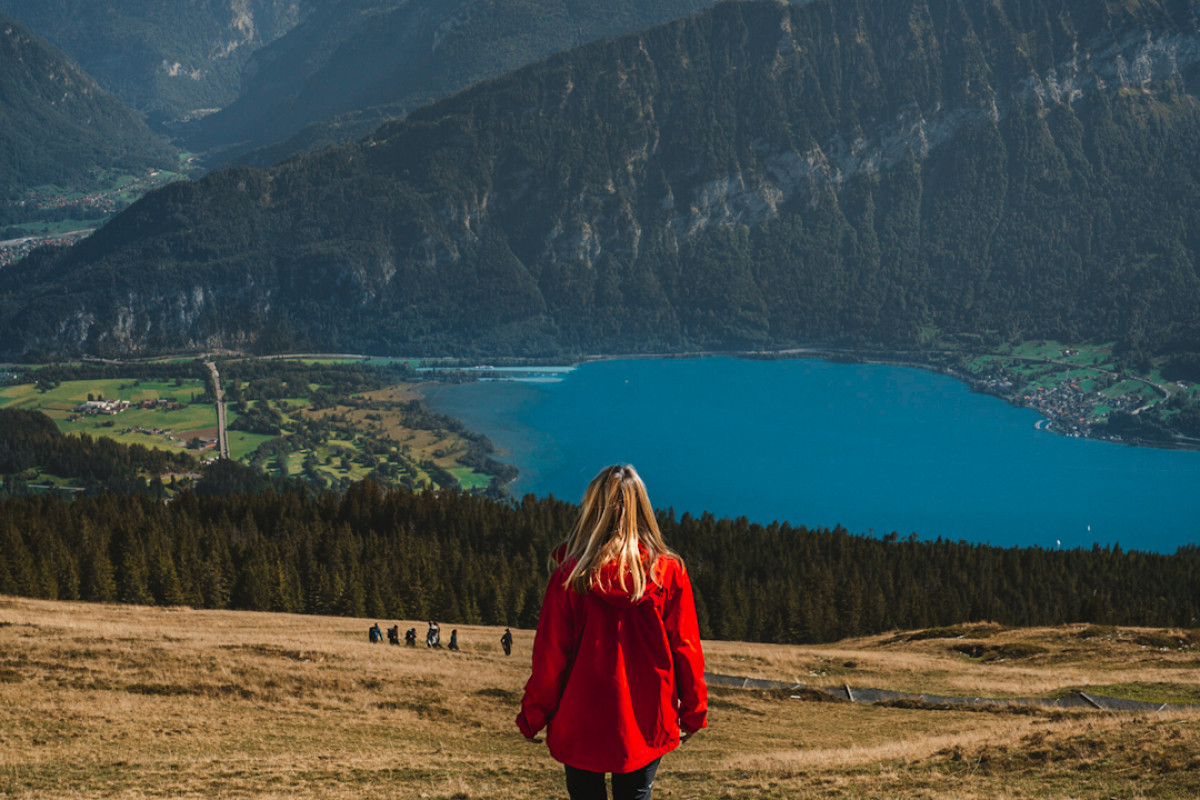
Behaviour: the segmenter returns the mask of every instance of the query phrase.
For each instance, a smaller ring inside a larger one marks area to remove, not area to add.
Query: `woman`
[[[707,698],[702,654],[691,586],[682,562],[664,543],[643,483],[632,466],[612,466],[601,471],[587,487],[578,517],[566,541],[551,554],[554,571],[546,591],[534,643],[532,674],[527,684],[517,725],[528,740],[538,743],[537,732],[548,726],[547,742],[552,756],[565,765],[568,791],[572,800],[605,799],[605,773],[613,773],[613,798],[649,799],[659,759],[706,725]]]

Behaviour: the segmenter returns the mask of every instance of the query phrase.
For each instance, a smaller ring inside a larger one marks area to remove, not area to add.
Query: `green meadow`
[[[315,411],[313,397],[331,387],[304,383],[288,385],[290,397],[266,397],[229,404],[229,457],[276,475],[303,476],[319,485],[336,486],[370,477],[382,482],[416,486],[458,486],[466,490],[487,488],[493,477],[459,461],[470,454],[470,442],[459,433],[445,428],[449,421],[411,410],[410,404],[419,397],[408,384],[356,395]],[[130,377],[64,381],[51,385],[30,383],[0,386],[0,407],[41,411],[53,419],[63,433],[105,437],[123,443],[178,451],[195,438],[214,439],[218,422],[215,404],[192,401],[208,395],[208,384],[201,379],[139,380]],[[89,399],[124,400],[132,405],[117,415],[85,414],[74,410]],[[256,411],[277,414],[279,431],[237,430],[238,420]],[[143,401],[172,400],[180,406],[140,408]],[[356,363],[345,359],[310,359],[304,363],[325,364]],[[241,382],[241,392],[251,396],[256,389],[256,379]],[[278,380],[271,375],[262,379],[268,393]]]
[[[0,408],[18,408],[43,412],[52,419],[63,433],[102,436],[124,443],[174,450],[184,447],[187,441],[202,432],[216,430],[217,418],[215,405],[190,402],[205,393],[206,387],[201,380],[163,381],[139,381],[132,379],[65,381],[55,387],[44,390],[33,384],[0,386]],[[75,409],[90,398],[127,401],[134,405],[118,415],[88,415],[77,413]],[[137,407],[142,401],[172,400],[182,405],[171,410],[161,406],[145,409]]]

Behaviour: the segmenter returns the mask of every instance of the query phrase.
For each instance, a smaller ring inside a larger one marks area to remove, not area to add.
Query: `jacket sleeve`
[[[532,651],[532,671],[525,690],[516,724],[527,738],[531,738],[544,728],[556,711],[566,682],[574,655],[575,643],[573,618],[568,590],[563,587],[561,575],[556,571],[551,578],[544,597]]]
[[[664,621],[671,647],[679,707],[678,711],[681,727],[689,733],[707,727],[707,689],[704,677],[704,662],[692,588],[686,570],[680,562],[676,574],[676,590],[672,592],[664,609]]]

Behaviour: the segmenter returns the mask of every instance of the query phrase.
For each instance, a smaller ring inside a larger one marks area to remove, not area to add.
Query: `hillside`
[[[182,492],[168,505],[143,494],[0,499],[0,593],[44,598],[366,616],[446,617],[470,624],[535,625],[547,558],[571,526],[577,507],[552,497],[524,496],[519,504],[453,491],[414,491],[362,481],[337,494],[290,488],[226,459],[214,462],[193,494]],[[817,643],[900,628],[950,627],[965,621],[1027,626],[1077,622],[1103,625],[1192,626],[1200,614],[1195,577],[1200,566],[1200,548],[1186,545],[1171,555],[1122,550],[1119,546],[1052,551],[889,536],[882,539],[784,522],[765,526],[738,519],[658,513],[662,534],[689,564],[702,637],[785,643]]]
[[[242,69],[252,53],[285,33],[305,16],[319,0],[191,0],[182,3],[153,0],[0,0],[0,12],[9,14],[68,53],[107,90],[157,125],[228,105],[238,94]]]
[[[265,166],[287,155],[366,136],[384,121],[471,85],[561,51],[598,39],[643,29],[713,5],[713,0],[478,0],[370,0],[366,2],[328,2],[281,39],[255,54],[248,65],[240,97],[225,110],[203,120],[189,140],[195,150],[217,150],[217,158],[230,158],[253,148],[270,147],[246,159]]]
[[[149,131],[141,120],[110,95],[60,51],[11,18],[0,14],[0,161],[0,223],[26,212],[13,205],[23,199],[25,190],[45,184],[80,190],[93,187],[103,171],[128,172],[173,166],[175,159],[171,148]]]
[[[532,630],[516,630],[514,654],[506,659],[498,646],[502,630],[441,620],[445,632],[457,627],[462,653],[367,643],[368,625],[426,628],[419,619],[357,619],[0,599],[0,730],[4,730],[6,794],[52,799],[85,796],[323,798],[489,798],[562,796],[562,770],[544,748],[527,744],[513,724],[529,664]],[[708,728],[662,761],[655,794],[675,798],[860,798],[973,800],[1009,796],[1028,798],[1191,797],[1200,792],[1200,732],[1195,711],[1166,711],[1156,714],[930,708],[813,701],[811,694],[712,688]],[[704,642],[709,670],[736,675],[758,674],[810,683],[991,696],[1065,694],[1096,687],[1168,701],[1196,696],[1194,652],[1146,650],[1134,640],[1167,632],[1121,629],[1099,635],[1074,626],[987,634],[1013,648],[1040,648],[1044,654],[1006,662],[967,658],[944,640],[892,636],[848,641],[824,647],[761,646],[735,642]]]
[[[932,331],[996,342],[1025,338],[1116,341],[1122,358],[1200,350],[1198,251],[1200,176],[1200,106],[1195,95],[1200,42],[1192,25],[1195,0],[1115,5],[917,0],[889,3],[823,1],[801,6],[735,2],[646,32],[584,46],[425,107],[358,143],[292,159],[268,170],[234,169],[154,192],[65,256],[39,254],[0,274],[0,354],[138,354],[169,348],[216,347],[393,354],[546,355],[788,346],[813,340],[912,345]]]

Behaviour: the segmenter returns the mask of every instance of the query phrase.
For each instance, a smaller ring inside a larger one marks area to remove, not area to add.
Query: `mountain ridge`
[[[6,353],[77,352],[128,354],[185,346],[436,354],[531,355],[791,346],[816,341],[914,343],[927,327],[988,337],[1115,338],[1130,356],[1198,348],[1197,210],[1179,199],[1193,196],[1200,107],[1194,93],[1198,48],[1194,2],[1149,3],[1096,16],[1072,1],[1053,9],[1010,1],[983,8],[950,0],[917,0],[888,6],[820,1],[800,7],[758,2],[733,3],[641,33],[588,45],[477,86],[385,126],[361,142],[286,161],[269,170],[234,169],[150,195],[62,259],[37,258],[0,279],[6,300],[1,342]],[[81,279],[108,287],[100,300],[62,291],[63,282]]]
[[[0,133],[0,221],[17,210],[10,204],[23,202],[22,195],[29,189],[47,183],[75,189],[88,189],[95,182],[92,173],[102,170],[133,170],[172,166],[175,160],[172,148],[155,136],[135,114],[106,92],[69,57],[12,18],[0,12],[0,104],[4,121]]]
[[[448,4],[437,0],[372,0],[363,4],[333,3],[323,6],[283,37],[254,54],[246,66],[241,97],[221,111],[197,123],[190,140],[198,150],[216,150],[215,159],[264,167],[287,155],[366,136],[387,119],[402,117],[409,111],[476,83],[585,42],[638,30],[712,6],[715,0],[460,0]]]
[[[195,0],[185,3],[164,3],[159,0],[122,0],[116,3],[87,0],[0,0],[0,12],[7,13],[70,55],[108,91],[145,117],[156,129],[202,111],[226,105],[236,97],[243,65],[250,53],[278,37],[302,20],[320,0]]]

